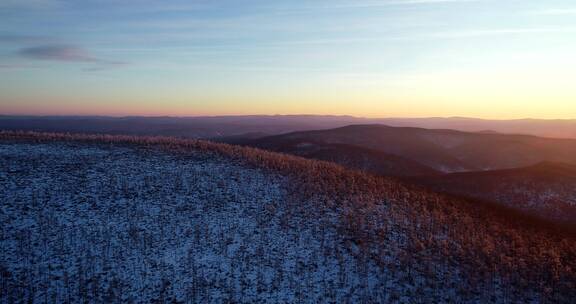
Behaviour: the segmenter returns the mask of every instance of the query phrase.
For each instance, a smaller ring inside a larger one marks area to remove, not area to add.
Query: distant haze
[[[100,133],[152,135],[179,136],[197,138],[217,138],[233,136],[250,137],[259,137],[298,131],[320,129],[327,129],[359,124],[381,124],[390,126],[411,127],[418,127],[432,129],[451,129],[472,132],[516,134],[531,135],[556,138],[576,138],[576,120],[553,120],[531,119],[509,120],[489,120],[470,118],[364,118],[349,116],[291,115],[276,115],[272,116],[262,115],[233,116],[193,117],[114,117],[92,116],[0,116],[0,129],[13,130],[28,130],[62,132]]]
[[[470,118],[390,118],[386,119],[378,119],[379,122],[392,126],[405,126],[420,127],[432,129],[450,129],[475,132],[485,132],[490,133],[492,132],[510,134],[522,134],[558,138],[576,138],[576,119],[556,120],[530,119],[504,120],[490,120]]]

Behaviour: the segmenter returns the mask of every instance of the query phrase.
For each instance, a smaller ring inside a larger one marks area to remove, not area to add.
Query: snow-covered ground
[[[472,288],[463,283],[458,267],[441,261],[427,262],[417,267],[405,267],[391,249],[365,254],[339,230],[342,226],[334,209],[320,207],[317,201],[295,201],[288,177],[208,152],[170,153],[156,148],[92,143],[50,143],[0,142],[0,303],[112,303],[116,302],[151,303],[420,303],[477,302],[481,299],[500,299],[498,283],[484,294],[463,292]],[[387,239],[402,240],[403,229],[389,231]],[[375,260],[386,261],[386,266],[377,266]],[[425,269],[429,276],[423,277],[421,269]]]
[[[387,282],[353,259],[341,246],[329,218],[323,220],[297,214],[285,198],[285,178],[211,155],[192,153],[188,155],[173,155],[157,150],[140,150],[133,148],[79,144],[0,144],[0,188],[1,210],[0,266],[2,273],[2,294],[0,302],[23,302],[52,303],[79,302],[84,299],[96,302],[220,302],[353,302],[366,298],[386,300],[390,295],[375,285]]]

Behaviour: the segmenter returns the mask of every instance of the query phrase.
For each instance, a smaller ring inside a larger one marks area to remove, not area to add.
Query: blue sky
[[[571,79],[576,73],[576,2],[563,0],[540,1],[530,0],[418,0],[216,1],[90,0],[76,1],[54,0],[1,0],[0,8],[0,113],[151,115],[273,114],[313,113],[324,114],[350,114],[362,116],[445,116],[456,115],[501,118],[526,117],[576,117],[576,96]]]

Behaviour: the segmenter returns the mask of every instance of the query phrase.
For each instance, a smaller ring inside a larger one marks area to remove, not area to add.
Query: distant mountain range
[[[515,134],[536,135],[534,136],[557,138],[576,138],[576,119],[553,120],[541,119],[525,119],[503,120],[493,120],[459,117],[451,117],[447,118],[437,117],[435,118],[394,118],[378,119],[374,122],[391,126],[404,127],[419,127],[433,129],[449,129],[472,132],[491,133]]]
[[[200,117],[115,117],[93,116],[16,116],[0,115],[0,129],[9,130],[28,130],[58,132],[70,132],[175,136],[193,138],[212,138],[248,136],[253,137],[274,135],[297,131],[327,129],[359,124],[381,124],[400,127],[417,127],[435,129],[449,129],[472,132],[515,134],[522,134],[556,138],[576,138],[576,120],[551,120],[531,119],[509,120],[489,120],[457,117],[443,118],[362,118],[350,116],[292,115],[270,115],[226,116]]]
[[[543,138],[534,136],[463,132],[451,130],[437,130],[377,125],[355,125],[334,129],[297,132],[255,139],[246,139],[242,144],[273,151],[287,153],[309,158],[334,162],[347,167],[378,175],[400,177],[406,182],[425,187],[434,191],[493,203],[553,222],[576,227],[576,140]]]
[[[246,140],[246,144],[266,149],[326,160],[326,156],[318,156],[319,151],[333,150],[337,149],[343,151],[331,153],[344,157],[351,154],[350,149],[361,149],[361,154],[355,153],[354,158],[372,158],[371,163],[391,158],[391,154],[399,166],[407,165],[403,170],[406,174],[400,175],[419,175],[423,168],[415,169],[414,162],[433,170],[445,173],[506,169],[529,166],[545,161],[550,161],[576,164],[576,140],[544,138],[524,135],[509,135],[486,133],[475,133],[450,130],[437,130],[402,127],[392,127],[381,125],[355,125],[334,129],[296,132],[257,139]],[[340,160],[339,163],[346,165],[347,160]],[[385,175],[397,175],[392,172],[388,173],[384,172]],[[412,162],[409,166],[406,162]]]

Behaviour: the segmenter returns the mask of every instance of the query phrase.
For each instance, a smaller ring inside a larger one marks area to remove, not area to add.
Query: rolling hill
[[[310,143],[317,145],[344,145],[373,150],[392,155],[398,156],[445,173],[506,169],[530,166],[545,161],[560,162],[572,164],[576,164],[576,140],[566,139],[554,139],[523,135],[508,135],[483,132],[474,133],[449,130],[439,130],[405,127],[392,127],[381,125],[352,125],[345,127],[327,130],[306,131],[296,132],[246,141],[245,144],[275,151],[282,151],[286,145],[303,145]]]
[[[418,127],[432,129],[450,129],[469,132],[479,132],[484,131],[505,134],[521,134],[552,138],[567,138],[576,139],[576,119],[526,119],[496,120],[461,117],[433,117],[429,118],[390,118],[378,119],[373,122],[398,127]]]
[[[393,179],[348,170],[335,164],[243,147],[175,138],[0,132],[0,198],[2,202],[0,252],[1,302],[10,302],[20,298],[30,302],[79,302],[87,298],[102,302],[190,302],[207,303],[230,302],[291,302],[466,303],[571,302],[576,295],[576,241],[573,236],[516,213],[419,189]]]
[[[256,141],[263,144],[256,144],[257,147],[307,158],[333,162],[344,166],[350,168],[385,176],[393,176],[404,177],[409,176],[432,175],[440,174],[438,171],[412,160],[395,155],[382,152],[378,150],[345,144],[334,144],[324,143],[320,141],[283,140],[277,141],[264,139],[263,141],[257,140]]]

